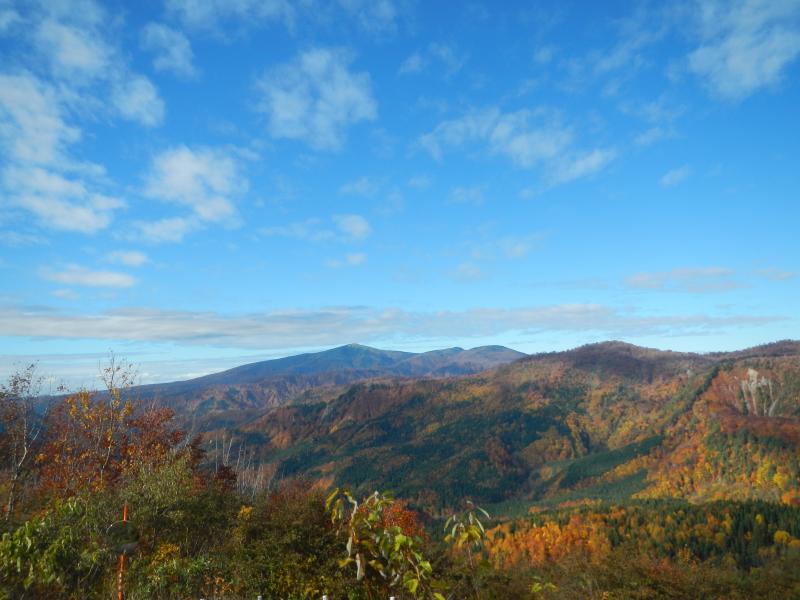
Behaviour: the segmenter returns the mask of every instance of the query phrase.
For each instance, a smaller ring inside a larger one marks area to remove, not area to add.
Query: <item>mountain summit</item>
[[[392,377],[414,378],[423,377],[443,377],[474,374],[506,364],[528,355],[502,346],[488,346],[469,349],[454,348],[418,353],[378,349],[368,346],[353,343],[323,351],[252,363],[185,381],[139,386],[132,391],[141,399],[154,399],[183,413],[206,415],[213,412],[248,409],[261,409],[282,404],[313,388],[335,387],[369,379]]]

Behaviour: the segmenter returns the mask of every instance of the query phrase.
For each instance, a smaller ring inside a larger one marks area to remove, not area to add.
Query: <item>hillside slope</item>
[[[272,409],[240,428],[239,438],[274,464],[283,476],[302,475],[328,483],[347,484],[365,489],[390,488],[433,512],[469,496],[484,502],[513,501],[555,503],[580,499],[673,496],[696,500],[723,498],[759,498],[789,503],[800,500],[798,454],[800,447],[800,343],[788,342],[731,354],[700,355],[652,350],[615,342],[585,346],[571,351],[531,356],[479,375],[454,379],[359,383],[327,402],[292,404]]]

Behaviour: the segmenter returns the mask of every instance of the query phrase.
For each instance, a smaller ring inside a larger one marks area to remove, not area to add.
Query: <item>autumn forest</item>
[[[508,353],[494,366],[472,364],[465,372],[402,376],[390,372],[404,356],[387,358],[377,349],[350,346],[295,358],[294,374],[275,373],[247,384],[200,382],[178,394],[136,385],[134,366],[112,355],[102,370],[104,389],[41,396],[36,366],[20,370],[2,387],[3,533],[0,549],[3,598],[108,598],[118,589],[120,560],[124,561],[124,598],[385,598],[794,598],[800,589],[800,344],[787,341],[733,353],[700,355],[657,351],[615,342],[585,346],[566,352],[517,357]],[[268,390],[288,384],[299,386],[292,397],[258,408]],[[297,371],[327,373],[341,373],[302,385]]]

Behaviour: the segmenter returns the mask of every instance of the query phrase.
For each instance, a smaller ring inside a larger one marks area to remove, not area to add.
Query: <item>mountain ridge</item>
[[[800,342],[786,341],[741,351],[706,354],[660,351],[617,342],[589,345],[563,352],[534,355],[473,375],[457,378],[368,381],[352,384],[333,397],[275,407],[241,425],[239,436],[282,474],[367,490],[389,488],[434,512],[465,496],[492,503],[503,501],[550,502],[606,497],[677,497],[692,500],[742,497],[787,502],[800,501]]]
[[[526,354],[500,346],[477,347],[472,349],[450,348],[419,353],[379,349],[359,344],[348,344],[319,352],[307,353],[242,365],[222,371],[187,380],[137,386],[131,389],[132,394],[142,400],[153,400],[175,409],[179,415],[190,412],[204,414],[236,410],[255,409],[281,405],[309,390],[327,386],[342,386],[359,381],[385,377],[443,377],[472,374],[523,358]]]

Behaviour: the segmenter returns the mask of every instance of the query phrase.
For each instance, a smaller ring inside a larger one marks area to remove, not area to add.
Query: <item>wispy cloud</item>
[[[723,317],[703,314],[649,315],[630,310],[595,304],[562,304],[505,309],[479,308],[461,311],[412,312],[397,308],[334,307],[308,311],[292,310],[237,315],[209,312],[167,311],[140,309],[127,309],[89,315],[45,309],[0,308],[0,335],[31,338],[117,340],[177,343],[181,344],[262,349],[322,346],[340,344],[342,339],[356,339],[366,343],[389,339],[425,340],[490,336],[519,332],[537,333],[554,332],[591,332],[604,337],[637,337],[653,335],[701,334],[761,326],[786,319],[780,315],[735,315]]]
[[[430,187],[432,183],[432,181],[430,177],[426,175],[415,175],[410,177],[407,183],[409,187],[420,190],[426,189]]]
[[[42,268],[40,271],[41,276],[48,280],[68,285],[95,287],[127,288],[133,286],[137,280],[128,274],[113,271],[97,270],[91,270],[82,266],[74,264],[70,264],[61,270],[54,270],[48,267]]]
[[[368,32],[375,34],[394,33],[397,28],[398,8],[392,0],[339,0],[340,5],[348,15],[358,23],[361,28]]]
[[[668,188],[673,187],[685,181],[691,174],[691,169],[687,164],[667,172],[660,178],[659,182],[662,187]]]
[[[448,200],[450,203],[461,204],[470,204],[476,206],[484,205],[485,199],[485,186],[458,186],[453,188],[448,196]]]
[[[351,239],[356,240],[362,239],[368,236],[371,232],[371,227],[368,221],[362,216],[355,214],[334,215],[333,221],[340,232]]]
[[[437,65],[441,67],[446,77],[451,77],[460,71],[467,62],[467,55],[457,49],[456,45],[439,42],[433,42],[420,51],[415,52],[407,57],[400,66],[398,74],[405,75],[416,74],[424,71],[433,65]]]
[[[47,239],[41,236],[29,232],[19,231],[0,231],[0,243],[10,247],[23,247],[28,246],[43,245],[48,243]]]
[[[80,295],[73,290],[66,288],[61,288],[63,289],[58,289],[51,292],[52,296],[65,300],[69,300],[74,301],[79,299]]]
[[[330,268],[337,269],[345,267],[352,267],[361,265],[366,262],[367,256],[365,253],[353,253],[345,255],[342,259],[328,259],[325,264]]]
[[[470,282],[479,281],[485,279],[487,276],[486,272],[478,265],[472,262],[464,262],[460,264],[453,270],[447,274],[452,279],[461,282]]]
[[[58,93],[74,102],[78,98],[100,112],[106,112],[113,108],[118,116],[150,127],[158,125],[164,120],[165,106],[154,84],[145,76],[132,70],[115,31],[114,22],[103,6],[92,0],[85,0],[78,9],[68,3],[54,2],[41,4],[44,10],[31,12],[29,17],[36,25],[30,29],[33,45],[50,67],[50,74],[59,82]]]
[[[106,259],[110,262],[131,267],[139,267],[147,263],[149,260],[146,254],[138,251],[126,250],[119,250],[108,253]]]
[[[238,213],[234,200],[236,196],[246,191],[248,184],[242,173],[241,165],[234,154],[222,149],[205,147],[191,148],[181,145],[166,150],[154,156],[149,173],[146,178],[145,192],[148,196],[187,207],[192,211],[191,215],[142,224],[138,227],[142,233],[152,241],[178,241],[188,232],[204,223],[220,223],[231,225],[238,223]]]
[[[764,2],[741,0],[735,2],[715,0],[701,0],[698,4],[696,23],[699,36],[699,46],[688,55],[689,69],[704,80],[714,94],[728,100],[740,100],[765,87],[773,87],[780,83],[788,66],[800,56],[800,4],[794,0],[777,0]]]
[[[239,26],[246,26],[261,22],[276,21],[291,23],[294,16],[294,10],[291,3],[286,0],[204,0],[199,2],[195,0],[165,0],[167,12],[189,28],[212,30],[232,22]]]
[[[339,192],[343,194],[350,195],[369,197],[376,195],[380,188],[379,183],[372,178],[363,176],[355,180],[345,183],[340,187]]]
[[[34,40],[39,51],[48,58],[56,72],[56,76],[98,77],[105,76],[112,67],[115,49],[91,23],[64,23],[50,15],[40,22],[36,28]]]
[[[523,168],[541,167],[545,172],[545,179],[549,185],[564,183],[596,173],[608,165],[616,156],[616,152],[608,147],[584,151],[574,148],[574,132],[571,128],[562,124],[558,114],[544,110],[523,110],[505,113],[495,107],[483,110],[469,112],[459,118],[441,122],[430,132],[421,136],[418,142],[434,159],[441,160],[446,149],[474,146],[485,146],[490,155],[502,155],[508,158],[516,165]]]
[[[568,155],[563,156],[553,162],[548,179],[552,185],[567,183],[599,172],[609,165],[618,155],[615,149],[596,149],[587,152]]]
[[[505,259],[512,260],[524,258],[541,245],[545,237],[542,233],[533,233],[524,235],[503,235],[475,242],[470,244],[470,254],[474,260],[492,260]]]
[[[0,130],[6,153],[11,159],[28,164],[46,164],[61,163],[66,162],[68,147],[80,138],[81,134],[79,129],[68,124],[65,120],[64,112],[58,101],[55,91],[30,73],[23,73],[15,75],[0,75],[0,103],[3,126]]]
[[[114,212],[126,205],[122,200],[102,194],[88,187],[82,179],[74,176],[66,176],[43,167],[10,166],[3,173],[3,186],[8,192],[13,205],[20,207],[33,214],[41,225],[53,229],[85,233],[94,233],[108,227],[112,220]]]
[[[792,279],[796,276],[796,272],[775,268],[764,268],[756,271],[757,275],[772,281],[786,281]]]
[[[190,78],[197,74],[197,70],[193,62],[193,53],[190,42],[184,34],[161,23],[150,22],[144,27],[141,33],[141,44],[142,48],[154,54],[153,63],[154,68],[159,71],[169,71],[181,77]]]
[[[1,8],[0,9],[0,32],[3,32],[22,20],[18,12],[6,6]]]
[[[650,272],[643,272],[627,277],[625,282],[628,287],[637,289],[661,291],[676,291],[694,293],[704,293],[725,292],[745,286],[734,278],[734,272],[730,269],[719,267],[695,267],[693,268],[677,268],[670,271]]]
[[[319,48],[300,53],[292,62],[271,69],[257,82],[261,97],[258,108],[267,116],[269,133],[272,137],[303,141],[316,150],[337,150],[344,144],[347,128],[359,122],[374,120],[377,115],[377,105],[373,97],[369,75],[365,72],[354,72],[349,69],[351,58],[346,52],[334,49]]]
[[[638,118],[644,123],[645,129],[639,132],[634,138],[634,143],[640,146],[649,146],[663,140],[678,137],[676,122],[687,111],[685,106],[669,99],[666,95],[662,95],[655,99],[645,102],[639,102],[623,101],[620,106],[620,110],[625,114]]]
[[[112,95],[112,102],[123,117],[149,127],[160,125],[164,118],[165,106],[156,88],[148,78],[141,76],[135,76],[118,83],[114,87]]]
[[[154,221],[138,221],[133,224],[134,232],[130,237],[135,240],[138,239],[153,243],[178,242],[182,241],[186,235],[202,226],[198,219],[191,217],[171,217],[161,219]]]
[[[160,125],[165,113],[164,104],[154,84],[146,77],[134,71],[121,47],[117,23],[97,1],[85,0],[79,7],[63,2],[31,3],[20,5],[18,19],[26,24],[19,31],[19,41],[29,49],[22,62],[28,67],[0,74],[0,154],[4,164],[0,171],[1,187],[7,205],[32,215],[38,224],[46,228],[91,234],[109,227],[118,211],[128,205],[118,195],[103,166],[83,159],[78,146],[85,134],[79,124],[89,114],[93,120],[122,118],[149,127]]]
[[[360,215],[354,214],[333,215],[329,224],[324,223],[321,219],[314,218],[285,225],[267,227],[260,230],[261,234],[270,237],[286,237],[309,242],[352,242],[366,238],[371,232],[371,227],[367,219]]]

